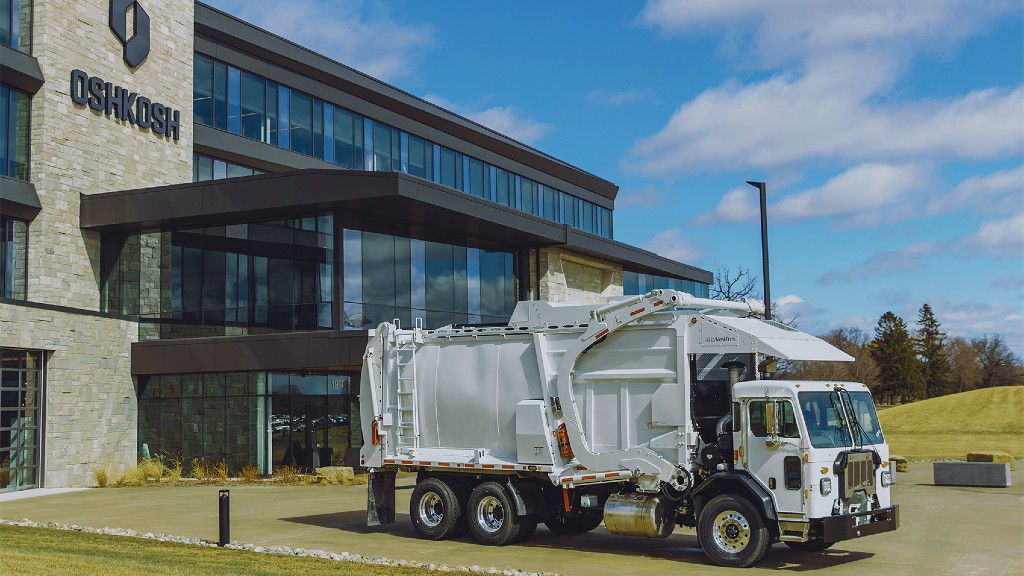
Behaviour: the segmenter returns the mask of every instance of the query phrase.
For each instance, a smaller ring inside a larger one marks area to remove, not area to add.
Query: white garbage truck
[[[364,357],[359,398],[364,443],[357,464],[368,470],[368,525],[395,522],[395,475],[400,471],[417,473],[408,513],[420,536],[437,540],[469,534],[481,544],[508,545],[529,538],[541,521],[556,535],[580,534],[601,525],[614,534],[666,538],[677,525],[695,528],[698,543],[711,561],[724,566],[747,567],[759,561],[774,542],[801,552],[822,551],[836,542],[897,529],[899,507],[891,502],[889,455],[868,388],[860,383],[795,381],[771,378],[779,360],[838,361],[853,359],[819,338],[762,318],[761,303],[711,300],[672,290],[658,290],[600,305],[563,305],[533,301],[520,302],[507,325],[453,325],[430,330],[384,322],[372,332]]]

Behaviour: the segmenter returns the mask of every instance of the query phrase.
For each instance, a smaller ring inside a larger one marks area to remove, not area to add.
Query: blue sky
[[[419,2],[412,0],[382,2],[291,0],[285,9],[270,0],[212,0],[213,5],[396,86],[509,135],[619,185],[614,238],[708,270],[745,267],[760,276],[761,260],[757,193],[745,180],[767,181],[772,296],[801,329],[817,334],[845,324],[872,331],[882,313],[892,310],[913,326],[922,303],[929,303],[947,332],[968,337],[1001,333],[1018,356],[1024,356],[1024,7],[1019,0],[954,1],[864,0],[855,3],[785,0],[769,2],[649,0],[645,3],[598,1],[493,3],[474,1]]]

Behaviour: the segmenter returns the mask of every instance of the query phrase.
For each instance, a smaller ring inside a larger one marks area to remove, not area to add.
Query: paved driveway
[[[601,527],[585,536],[555,536],[541,525],[534,536],[523,544],[499,548],[476,545],[470,537],[441,543],[418,539],[405,512],[391,526],[369,528],[365,527],[365,486],[265,487],[231,486],[231,539],[261,545],[280,545],[444,564],[520,569],[592,576],[634,574],[756,574],[770,572],[824,572],[830,576],[871,574],[974,575],[1024,575],[1024,462],[1018,462],[1010,489],[932,486],[931,463],[914,462],[911,472],[898,474],[893,499],[901,505],[901,527],[896,532],[840,543],[826,553],[800,554],[776,544],[759,566],[746,570],[718,568],[710,564],[698,547],[693,530],[680,528],[667,540],[614,536]],[[0,499],[0,517],[130,529],[217,540],[218,487],[152,487],[95,489],[15,500]],[[399,509],[404,512],[411,492],[411,479],[399,479]]]

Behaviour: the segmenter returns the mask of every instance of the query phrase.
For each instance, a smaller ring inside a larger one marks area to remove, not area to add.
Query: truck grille
[[[850,498],[857,490],[863,490],[870,495],[876,493],[874,476],[875,468],[872,453],[868,452],[848,453],[847,462],[843,475],[843,498]]]

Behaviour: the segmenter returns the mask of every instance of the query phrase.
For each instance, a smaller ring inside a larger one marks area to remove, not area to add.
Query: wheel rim
[[[418,515],[421,522],[428,527],[435,527],[439,525],[443,519],[444,515],[444,511],[442,501],[439,495],[435,492],[431,492],[426,494],[420,499],[418,509]]]
[[[735,511],[725,511],[716,517],[713,525],[712,534],[715,544],[720,550],[730,553],[736,553],[741,551],[749,544],[751,536],[751,528],[747,519],[741,514]]]
[[[476,508],[476,513],[477,523],[480,528],[489,533],[494,533],[500,530],[504,522],[505,514],[504,508],[500,500],[493,496],[488,495],[481,498]]]

